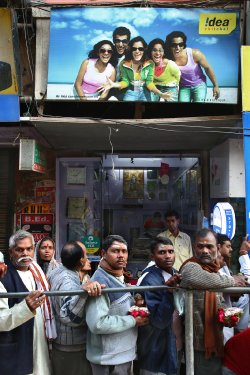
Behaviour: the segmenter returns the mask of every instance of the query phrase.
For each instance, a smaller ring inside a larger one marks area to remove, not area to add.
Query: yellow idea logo
[[[205,13],[207,14],[202,14],[200,15],[199,26],[199,34],[223,34],[225,35],[231,33],[236,27],[236,13]]]

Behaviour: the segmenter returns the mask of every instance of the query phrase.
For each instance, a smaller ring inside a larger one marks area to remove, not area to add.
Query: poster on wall
[[[47,99],[57,100],[98,101],[102,100],[119,101],[187,102],[237,104],[240,42],[240,21],[239,12],[234,10],[194,8],[114,7],[90,7],[80,8],[69,7],[52,9],[51,14]]]
[[[18,48],[16,35],[17,31],[17,23],[11,10],[6,8],[0,8],[0,36],[1,34],[0,43],[0,122],[11,121],[15,122],[20,120],[19,100],[18,93],[19,95],[20,84],[19,80],[20,76],[17,52],[18,52]]]
[[[49,237],[53,237],[54,214],[28,214],[24,213],[26,214],[20,214],[21,229],[30,232],[33,236],[36,243],[43,238],[49,236]]]
[[[123,199],[143,199],[144,197],[144,171],[142,170],[124,170],[123,173]]]

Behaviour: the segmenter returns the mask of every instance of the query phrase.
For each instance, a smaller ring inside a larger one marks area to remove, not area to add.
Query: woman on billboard
[[[165,101],[174,102],[178,102],[178,96],[179,84],[181,73],[179,68],[177,64],[171,60],[170,60],[165,57],[165,47],[164,42],[161,38],[156,38],[149,43],[148,48],[148,54],[151,58],[154,63],[154,79],[153,81],[157,89],[164,93],[169,93],[170,95],[169,99],[165,99]],[[160,96],[152,92],[152,101],[160,101]]]
[[[123,101],[151,101],[151,91],[164,99],[169,99],[169,93],[164,93],[157,89],[153,82],[154,74],[154,63],[148,59],[147,52],[147,44],[141,36],[138,36],[130,40],[125,58],[120,64],[121,78],[121,82],[114,82],[108,78],[107,82],[100,91],[106,92],[106,91],[113,87],[121,89],[126,89],[123,99]]]
[[[189,48],[186,46],[187,38],[183,32],[179,31],[174,31],[167,35],[165,45],[168,58],[173,59],[179,67],[181,71],[181,75],[179,91],[179,102],[204,102],[207,94],[206,74],[213,84],[213,98],[218,99],[220,95],[220,89],[219,89],[215,74],[211,66],[208,62],[204,54],[198,49]],[[204,74],[203,69],[205,70],[206,75]]]
[[[106,82],[108,77],[112,81],[114,81],[116,75],[115,71],[116,61],[115,52],[115,48],[111,41],[106,40],[102,40],[94,45],[93,50],[89,52],[88,59],[84,60],[80,67],[76,80],[74,85],[80,100],[105,100],[109,92],[107,91],[101,93],[97,90]]]

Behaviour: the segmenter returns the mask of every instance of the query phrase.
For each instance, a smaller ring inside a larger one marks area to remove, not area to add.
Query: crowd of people
[[[137,286],[169,286],[169,289],[145,290],[139,294],[140,305],[148,308],[149,315],[132,315],[128,312],[138,299],[128,289],[126,266],[128,261],[128,246],[126,240],[119,235],[110,235],[102,241],[101,261],[93,275],[88,275],[91,269],[85,246],[79,241],[69,241],[62,248],[59,262],[55,258],[55,242],[50,238],[46,237],[35,245],[32,233],[21,230],[11,236],[9,242],[9,261],[0,265],[0,291],[9,293],[24,292],[25,296],[11,296],[7,298],[0,297],[0,374],[5,375],[80,375],[127,375],[131,374],[150,375],[176,375],[183,374],[183,362],[185,362],[182,289],[193,289],[194,375],[206,375],[211,372],[215,375],[244,375],[248,374],[247,359],[247,350],[243,349],[250,339],[248,295],[224,294],[210,290],[236,286],[243,287],[248,285],[250,276],[249,241],[243,240],[239,255],[241,275],[233,275],[230,269],[231,243],[227,236],[215,234],[212,230],[204,228],[196,233],[192,250],[189,236],[179,230],[180,217],[176,211],[170,210],[165,216],[167,231],[162,232],[151,241],[151,254],[152,260],[143,271],[138,281]],[[218,308],[225,308],[233,305],[241,307],[244,312],[236,331],[227,332],[217,318]],[[50,290],[56,293],[51,298],[44,293]],[[240,352],[242,346],[243,359],[235,354]],[[111,293],[112,288],[120,288]]]
[[[187,37],[182,31],[175,31],[166,36],[165,42],[157,37],[148,44],[141,35],[131,39],[131,31],[125,27],[117,27],[113,33],[113,43],[108,40],[102,40],[95,44],[93,48],[81,65],[75,83],[75,90],[80,100],[108,100],[131,101],[151,101],[156,102],[160,101],[173,102],[205,102],[207,94],[207,75],[213,86],[213,95],[215,99],[219,98],[220,92],[214,71],[204,55],[200,50],[187,47]]]

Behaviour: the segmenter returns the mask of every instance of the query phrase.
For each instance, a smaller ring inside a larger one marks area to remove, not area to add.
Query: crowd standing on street
[[[178,375],[182,374],[185,361],[183,316],[184,309],[181,289],[193,289],[194,375],[248,375],[247,348],[249,340],[249,305],[248,294],[241,295],[216,292],[210,290],[236,286],[242,287],[249,285],[250,273],[250,240],[244,239],[239,251],[240,274],[233,275],[230,268],[232,249],[230,238],[215,234],[211,229],[203,228],[195,234],[193,248],[189,236],[179,230],[179,214],[175,211],[170,211],[165,215],[167,230],[151,240],[151,261],[143,271],[137,286],[168,286],[169,289],[147,290],[136,296],[127,289],[129,285],[127,279],[128,245],[125,239],[119,235],[110,235],[102,241],[101,260],[93,275],[85,246],[79,241],[66,242],[60,253],[60,262],[55,259],[55,244],[52,238],[46,238],[35,245],[32,234],[23,230],[16,231],[9,239],[8,261],[4,262],[0,252],[0,293],[24,292],[26,296],[0,297],[0,375],[9,375]],[[225,327],[218,321],[218,308],[224,308],[239,306],[243,312],[238,327]],[[148,314],[130,314],[131,306],[140,311],[140,305]],[[51,297],[45,294],[49,290],[70,293]],[[119,291],[105,293],[105,288],[119,288]]]

